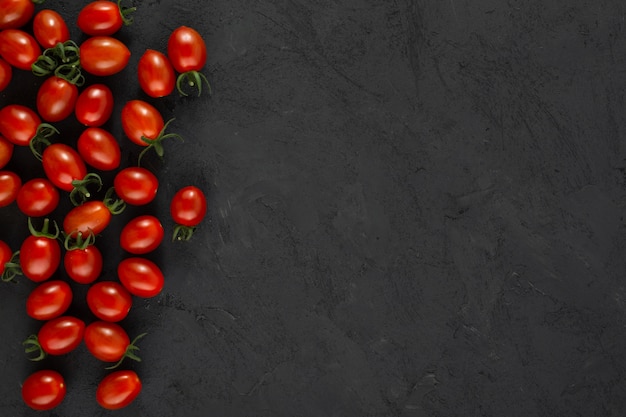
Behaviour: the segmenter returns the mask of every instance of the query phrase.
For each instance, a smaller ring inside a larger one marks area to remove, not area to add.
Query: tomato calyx
[[[38,126],[35,134],[29,143],[29,147],[34,156],[41,162],[43,158],[43,149],[51,144],[49,138],[55,134],[59,134],[59,131],[53,125],[46,123],[42,123]]]
[[[111,366],[104,368],[109,370],[117,368],[123,361],[126,358],[139,362],[141,362],[141,358],[134,353],[136,351],[141,349],[136,345],[137,341],[147,335],[147,333],[142,333],[135,337],[127,347],[123,355],[118,362]]]
[[[103,204],[105,205],[112,215],[116,215],[120,214],[126,209],[126,203],[123,199],[114,197],[115,190],[114,187],[110,187],[107,191],[105,195],[103,200]]]
[[[4,270],[1,276],[1,280],[4,282],[15,282],[14,278],[19,275],[23,275],[19,261],[19,257],[20,251],[15,251],[9,261],[4,264]]]
[[[174,228],[173,232],[172,241],[187,241],[191,238],[197,227],[195,226],[187,226],[178,224]]]
[[[79,46],[73,41],[69,40],[62,43],[60,42],[52,48],[47,48],[32,65],[31,69],[34,75],[39,76],[46,76],[53,74],[69,82],[78,86],[83,86],[85,79],[81,72],[80,59],[80,53]]]
[[[173,133],[165,133],[169,124],[175,120],[175,117],[166,122],[156,138],[148,138],[144,136],[141,136],[141,140],[147,144],[144,150],[139,154],[138,161],[138,166],[140,166],[143,157],[150,149],[154,149],[155,152],[160,159],[162,159],[164,154],[164,149],[162,143],[163,140],[170,138],[176,138],[182,141],[184,140],[179,134]]]
[[[34,352],[38,352],[37,356],[27,358],[32,361],[40,361],[46,358],[47,354],[41,345],[38,338],[37,334],[32,334],[26,338],[22,343],[25,348],[25,353],[30,354]]]
[[[117,3],[121,18],[125,26],[129,26],[133,23],[133,19],[131,15],[131,14],[137,10],[137,7],[125,7],[121,5],[122,0],[118,0]]]
[[[30,232],[32,236],[38,237],[42,237],[54,240],[60,237],[60,229],[57,223],[53,219],[52,223],[55,229],[54,233],[49,233],[50,219],[45,217],[41,230],[36,230],[33,224],[30,216],[28,219],[28,227]]]
[[[64,243],[64,247],[67,251],[80,250],[84,250],[95,243],[95,234],[90,230],[86,238],[84,236],[82,232],[80,231],[74,235],[70,234],[65,235]]]
[[[97,191],[101,190],[103,183],[101,178],[98,174],[94,173],[88,173],[83,179],[79,180],[73,180],[71,184],[74,188],[72,190],[69,195],[70,200],[74,206],[79,206],[88,199],[91,195],[87,187],[95,183],[97,186]]]
[[[208,80],[205,75],[200,72],[196,71],[187,71],[178,75],[176,83],[177,89],[182,96],[188,96],[188,94],[183,90],[182,85],[185,80],[189,87],[197,89],[198,93],[197,95],[200,96],[202,92],[202,86],[203,82],[207,85],[210,96],[212,93],[211,86]]]

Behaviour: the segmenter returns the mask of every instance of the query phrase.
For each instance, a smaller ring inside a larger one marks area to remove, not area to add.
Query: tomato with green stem
[[[124,329],[119,324],[109,321],[99,320],[89,324],[85,329],[84,338],[86,347],[94,357],[104,362],[115,362],[115,364],[105,369],[113,369],[117,367],[127,358],[137,361],[142,361],[135,353],[139,349],[136,343],[140,338],[144,337],[146,333],[139,334],[132,342]]]
[[[60,405],[65,398],[67,390],[63,376],[59,372],[51,370],[39,370],[28,376],[22,385],[21,390],[22,399],[26,405],[32,409],[40,411],[50,410]]]
[[[34,361],[38,361],[42,360],[49,355],[55,356],[68,354],[76,349],[83,340],[85,329],[85,322],[78,318],[73,316],[60,316],[44,323],[37,334],[30,335],[23,343],[26,354],[36,353],[36,355],[28,359]]]
[[[138,79],[141,89],[149,96],[155,98],[167,96],[173,91],[176,80],[174,70],[168,58],[162,53],[155,50],[147,49],[138,62]]]
[[[104,0],[98,0],[90,2],[80,10],[77,21],[77,25],[81,31],[90,36],[109,36],[114,34],[124,25],[129,25],[133,22],[131,15],[136,9],[136,7],[123,7],[120,0],[116,3]]]
[[[176,71],[180,73],[177,79],[176,85],[179,93],[184,96],[188,95],[182,90],[182,84],[185,80],[189,87],[195,87],[198,91],[198,96],[200,96],[202,91],[202,84],[206,83],[210,94],[211,90],[210,85],[205,75],[199,72],[205,65],[207,57],[206,45],[201,35],[195,30],[189,27],[181,26],[173,31],[168,39],[167,50],[167,54],[172,65]]]
[[[207,208],[206,198],[201,190],[195,186],[186,186],[177,191],[173,197],[170,204],[170,213],[176,225],[173,235],[173,240],[189,240],[198,226],[205,216]]]
[[[162,291],[164,284],[164,277],[162,272],[158,266],[153,262],[145,258],[137,257],[123,259],[118,265],[117,272],[119,280],[126,289],[133,295],[144,298],[150,298],[156,296]]]
[[[28,146],[34,137],[45,136],[50,136],[56,129],[53,131],[46,130],[52,126],[45,124],[42,125],[41,119],[35,111],[23,105],[15,104],[10,104],[0,108],[0,135],[15,145],[22,146]]]
[[[55,11],[50,9],[44,9],[35,14],[33,21],[33,33],[39,44],[44,48],[51,48],[70,39],[70,35],[68,27],[65,21],[61,15]]]
[[[74,238],[80,233],[87,235],[91,232],[96,235],[100,234],[109,224],[113,215],[120,214],[124,210],[126,205],[123,200],[113,198],[113,187],[107,191],[104,200],[93,200],[85,202],[80,205],[73,208],[66,214],[63,223],[63,227],[64,233]]]
[[[28,217],[38,217],[45,216],[53,212],[57,208],[60,198],[59,190],[48,180],[44,178],[33,178],[22,185],[18,192],[16,200],[19,210]]]
[[[87,293],[87,304],[92,313],[101,320],[111,322],[118,322],[127,317],[132,305],[132,295],[120,284],[113,281],[101,281],[91,285]]]
[[[36,105],[38,113],[43,120],[50,122],[57,122],[65,119],[74,112],[75,106],[79,93],[76,85],[60,77],[53,75],[45,80],[39,88],[36,98]]]
[[[0,207],[4,207],[9,205],[14,202],[18,194],[22,184],[20,177],[14,172],[4,170],[6,171],[0,171]]]
[[[86,39],[80,46],[80,64],[82,69],[90,74],[97,76],[109,76],[118,73],[126,67],[129,61],[131,53],[127,46],[117,39],[107,36],[96,36]]]
[[[131,205],[141,206],[150,203],[155,197],[158,190],[159,183],[157,177],[151,172],[145,168],[139,167],[127,167],[118,172],[114,178],[114,188],[117,195],[127,203]]]
[[[92,230],[85,238],[82,232],[77,232],[74,238],[69,233],[64,240],[64,246],[66,250],[64,256],[64,267],[67,274],[71,279],[80,284],[89,284],[94,282],[101,274],[103,267],[103,258],[101,252],[95,245],[95,236]]]
[[[47,321],[58,317],[65,313],[71,304],[73,297],[73,293],[71,287],[65,281],[57,280],[51,280],[38,285],[29,295],[26,301],[26,311],[28,316],[36,320]]]
[[[120,409],[125,407],[132,403],[140,393],[142,388],[142,384],[136,372],[129,370],[119,370],[107,375],[99,384],[96,391],[96,399],[99,405],[105,409],[114,410]]]
[[[32,66],[41,54],[41,49],[35,38],[25,31],[17,29],[7,29],[0,32],[0,56],[8,63],[12,66],[23,70],[30,71]]]
[[[9,245],[5,241],[0,240],[0,275],[1,279],[5,282],[12,281],[16,275],[22,275],[21,268],[19,264],[19,251],[13,253]]]
[[[19,255],[19,262],[23,275],[35,282],[41,282],[50,278],[56,271],[60,265],[61,249],[58,239],[60,231],[56,222],[52,222],[55,229],[54,233],[48,230],[50,222],[48,218],[44,219],[42,230],[36,230],[32,223],[31,218],[28,218],[28,226],[31,233],[23,242],[20,248]]]
[[[121,160],[121,150],[117,141],[113,135],[107,131],[98,127],[88,127],[80,135],[77,142],[77,149],[79,154],[87,164],[97,169],[104,171],[108,171],[113,170],[119,167]]]
[[[114,105],[114,99],[113,94],[110,88],[104,84],[98,83],[86,87],[79,95],[75,105],[75,115],[77,120],[85,126],[98,127],[102,125],[108,121],[112,113]]]
[[[13,73],[11,65],[4,60],[5,59],[0,58],[0,92],[6,89],[11,82]]]
[[[164,234],[164,230],[158,218],[152,215],[141,215],[130,220],[123,228],[120,234],[120,246],[126,251],[133,254],[146,254],[155,250],[161,244]]]

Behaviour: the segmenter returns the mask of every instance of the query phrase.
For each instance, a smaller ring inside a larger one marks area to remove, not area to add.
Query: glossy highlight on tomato
[[[99,405],[105,409],[114,410],[120,409],[125,407],[132,403],[140,393],[142,388],[142,384],[136,372],[129,370],[122,370],[113,372],[105,377],[98,386],[96,392],[96,399]]]
[[[164,234],[164,229],[157,217],[150,215],[141,215],[129,221],[123,228],[120,234],[120,246],[129,253],[136,254],[146,254],[155,250],[162,242]]]
[[[102,201],[92,200],[84,203],[70,210],[66,215],[63,222],[63,229],[65,234],[75,237],[79,232],[86,236],[91,232],[98,236],[110,223],[112,214],[107,206]]]
[[[119,280],[126,289],[132,294],[139,297],[146,298],[154,297],[162,291],[164,284],[164,277],[159,267],[153,262],[147,259],[139,257],[131,257],[123,260],[119,263],[117,271]]]
[[[92,313],[101,320],[112,322],[118,322],[127,317],[132,305],[132,295],[120,284],[113,281],[101,281],[92,285],[87,292],[87,303]]]
[[[155,198],[158,188],[158,179],[153,173],[146,169],[141,167],[127,167],[118,172],[114,179],[114,188],[117,195],[129,204],[138,206],[148,204]]]
[[[137,337],[132,343],[127,333],[119,324],[108,321],[99,320],[91,323],[86,327],[84,336],[85,344],[90,353],[96,358],[104,362],[117,362],[112,368],[118,366],[124,358],[128,357],[134,360],[140,361],[139,357],[135,355],[134,351],[139,349],[134,343],[146,334],[143,334]]]
[[[55,76],[51,76],[42,83],[37,93],[36,102],[37,110],[42,119],[49,122],[57,122],[63,120],[73,113],[78,96],[78,87],[65,79]]]
[[[85,126],[98,127],[102,125],[108,121],[112,113],[114,105],[114,99],[113,94],[110,88],[104,84],[98,83],[86,87],[79,95],[75,105],[75,115],[78,121]]]
[[[72,316],[61,316],[44,323],[37,335],[37,340],[40,345],[44,353],[51,355],[62,355],[70,353],[78,347],[83,339],[85,328],[85,323],[81,320]]]
[[[189,27],[181,26],[173,31],[168,39],[167,54],[170,61],[175,70],[180,73],[176,83],[178,90],[181,95],[187,95],[182,88],[182,82],[186,81],[189,86],[197,89],[200,96],[202,89],[202,84],[206,83],[210,90],[210,86],[205,76],[199,72],[205,65],[207,57],[206,45],[201,35],[195,30]]]
[[[119,167],[121,159],[121,150],[117,141],[113,135],[106,130],[96,127],[89,127],[80,134],[77,143],[77,149],[80,155],[87,164],[97,169],[104,171],[108,171],[113,170]]]
[[[63,143],[54,143],[46,147],[42,155],[42,162],[44,171],[48,179],[56,186],[62,190],[70,192],[74,189],[73,181],[84,179],[87,174],[87,170],[84,162],[77,151],[72,147]]]
[[[7,140],[15,145],[22,146],[28,146],[32,138],[36,135],[38,128],[42,121],[35,111],[25,106],[17,104],[10,104],[0,108],[0,134]]]
[[[154,98],[163,97],[169,95],[174,89],[176,78],[173,68],[168,58],[162,53],[156,50],[148,49],[141,57],[138,64],[138,77],[139,85],[146,94]]]
[[[147,146],[150,144],[142,138],[153,139],[157,138],[164,128],[164,121],[159,111],[153,106],[147,102],[142,100],[131,100],[126,103],[122,109],[121,117],[122,121],[122,128],[129,139],[134,143],[141,146]]]
[[[23,275],[35,282],[41,282],[50,278],[56,271],[60,264],[61,249],[58,240],[59,231],[55,223],[53,222],[56,230],[55,233],[49,232],[49,220],[45,218],[43,227],[41,231],[36,231],[29,218],[29,227],[31,234],[23,242],[20,248],[19,255],[19,261]]]
[[[202,221],[205,216],[207,209],[206,198],[201,190],[195,186],[186,186],[177,191],[173,197],[170,204],[170,211],[172,218],[177,225],[174,231],[173,240],[189,240],[194,231],[196,226]]]
[[[22,184],[20,177],[15,173],[11,171],[0,171],[0,207],[4,207],[9,205],[14,202],[18,194]]]
[[[16,29],[26,25],[30,20],[34,14],[35,8],[34,2],[31,0],[0,0],[0,9],[2,12],[0,15],[0,30],[7,29]]]
[[[23,382],[21,390],[22,399],[27,406],[35,410],[50,410],[60,405],[65,397],[67,390],[64,379],[61,374],[56,371],[50,370],[39,370],[32,374]]]
[[[33,20],[33,33],[39,44],[44,48],[51,48],[70,39],[70,35],[68,27],[65,21],[61,15],[55,11],[50,9],[43,9],[36,14]]]
[[[131,54],[129,49],[120,40],[107,36],[95,36],[89,38],[82,43],[80,47],[80,63],[83,70],[95,76],[107,76],[115,74],[124,69],[128,63]]]
[[[30,71],[32,65],[41,54],[41,48],[34,37],[27,32],[17,29],[7,29],[0,32],[0,56],[12,66],[23,70]]]
[[[64,267],[67,274],[72,280],[80,284],[89,284],[94,282],[101,274],[103,267],[103,258],[99,249],[95,245],[91,244],[82,249],[76,248],[66,250],[64,257]]]
[[[18,207],[22,213],[29,217],[38,217],[45,216],[53,212],[57,208],[60,198],[59,190],[48,180],[44,178],[35,178],[24,183],[18,192],[16,200]]]
[[[114,2],[103,0],[97,0],[89,3],[81,9],[78,16],[77,25],[83,33],[93,36],[109,36],[114,34],[124,25],[128,25],[132,23],[132,19],[128,15],[133,12],[136,8],[125,8]]]
[[[71,304],[73,297],[73,293],[70,286],[65,281],[57,280],[51,280],[41,284],[31,291],[26,301],[26,313],[32,318],[38,320],[47,321],[58,317],[65,313]]]

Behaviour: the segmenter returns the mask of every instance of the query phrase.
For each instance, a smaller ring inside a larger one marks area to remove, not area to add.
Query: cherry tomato
[[[58,190],[49,180],[42,178],[35,178],[26,182],[19,190],[16,200],[18,207],[22,213],[29,217],[39,217],[47,215],[54,211],[58,205],[60,197]]]
[[[10,83],[12,78],[12,67],[6,61],[1,58],[0,59],[0,92],[4,90]]]
[[[117,322],[123,320],[128,314],[132,305],[132,296],[121,284],[111,281],[101,281],[91,286],[87,293],[87,303],[92,313],[101,320],[112,322]]]
[[[66,394],[66,387],[64,379],[60,373],[52,370],[39,370],[29,376],[22,384],[22,397],[25,404],[29,407],[35,410],[49,410],[54,408],[61,404]]]
[[[163,97],[169,95],[174,89],[176,78],[173,67],[166,56],[162,53],[154,50],[148,49],[141,57],[138,64],[138,78],[140,86],[145,93],[151,97]]]
[[[203,219],[206,213],[207,207],[206,199],[202,191],[198,188],[194,186],[187,186],[177,191],[171,201],[170,208],[170,212],[173,219],[177,226],[174,232],[174,239],[184,240],[188,240],[193,233],[194,229]]]
[[[133,205],[144,205],[149,203],[155,198],[158,188],[158,180],[156,176],[147,169],[139,167],[127,167],[118,172],[114,179],[114,184],[115,192],[127,203]]]
[[[83,339],[85,328],[85,323],[81,320],[75,317],[69,316],[61,316],[44,323],[37,335],[37,339],[43,352],[52,355],[63,355],[71,352],[79,346]]]
[[[69,29],[65,21],[61,15],[53,10],[45,9],[38,12],[33,19],[33,32],[36,39],[43,48],[51,48],[70,39]]]
[[[16,104],[9,104],[0,109],[0,134],[7,140],[15,145],[24,146],[28,146],[31,140],[37,134],[37,129],[41,123],[41,120],[35,111],[25,106]]]
[[[78,96],[78,89],[76,85],[56,76],[51,76],[42,83],[38,91],[36,101],[37,109],[41,118],[49,122],[57,122],[66,118],[73,113]]]
[[[25,276],[35,282],[41,282],[46,280],[54,274],[60,264],[61,249],[57,238],[59,233],[58,228],[55,234],[48,232],[48,219],[45,219],[42,231],[35,231],[29,219],[29,227],[32,233],[22,243],[19,254],[19,260],[22,271]]]
[[[12,66],[24,70],[30,71],[32,65],[41,54],[41,49],[35,38],[26,32],[18,29],[7,29],[0,32],[0,56]]]
[[[13,154],[14,144],[5,139],[4,137],[0,136],[0,169],[4,168],[11,159]]]
[[[113,94],[110,88],[103,84],[94,84],[87,87],[80,93],[76,102],[75,113],[77,120],[82,124],[86,126],[99,127],[109,120],[113,110],[114,102]]]
[[[119,167],[121,159],[121,151],[118,143],[111,133],[103,129],[96,127],[87,127],[79,137],[77,143],[77,148],[79,153],[85,162],[94,168],[105,171],[113,170]]]
[[[65,251],[64,260],[64,267],[67,274],[71,279],[80,284],[88,284],[94,282],[101,274],[103,267],[103,259],[100,251],[95,245],[89,245],[83,249],[73,249]]]
[[[123,260],[119,263],[117,271],[119,280],[126,289],[132,294],[139,297],[148,298],[153,297],[159,294],[163,288],[164,284],[164,277],[159,267],[154,263],[148,259],[137,257],[131,257]]]
[[[31,292],[26,301],[26,310],[29,317],[38,320],[50,320],[60,316],[66,312],[72,302],[73,296],[71,288],[66,282],[59,280],[51,280],[39,285]]]
[[[132,20],[127,16],[136,9],[120,7],[119,2],[117,4],[110,1],[98,0],[90,3],[83,7],[79,13],[77,21],[78,28],[86,34],[93,36],[110,36],[117,32],[122,26],[131,24]]]
[[[80,62],[82,69],[91,74],[97,76],[106,76],[116,74],[126,67],[130,58],[131,53],[127,47],[119,40],[106,36],[95,36],[89,38],[80,45]]]
[[[74,189],[73,181],[83,179],[87,174],[87,170],[84,162],[76,150],[70,146],[62,143],[54,143],[46,147],[42,155],[42,164],[47,177],[54,185],[63,190],[69,192]]]
[[[5,266],[11,259],[13,255],[12,251],[8,244],[0,239],[0,277],[1,275],[2,277],[5,272]]]
[[[146,254],[156,249],[160,244],[164,235],[164,230],[159,220],[155,216],[149,215],[141,215],[129,221],[123,228],[120,235],[120,244],[123,249],[133,254]]]
[[[144,336],[145,334],[139,336],[131,343],[130,339],[125,330],[119,324],[108,321],[94,321],[86,327],[84,336],[85,344],[87,348],[95,358],[105,362],[118,362],[117,366],[124,358],[128,357],[134,360],[140,360],[133,352],[139,348],[134,344],[138,339]]]
[[[110,223],[112,215],[111,211],[103,201],[92,200],[84,203],[70,210],[66,215],[63,222],[63,228],[65,233],[74,237],[79,232],[86,236],[91,232],[98,236]]]
[[[0,171],[0,207],[8,206],[10,204],[15,200],[18,194],[19,190],[21,186],[21,180],[19,176],[13,172],[9,171]]]
[[[124,408],[134,401],[141,391],[142,385],[138,376],[133,370],[120,370],[107,375],[100,383],[97,388],[96,395],[96,399],[99,405],[106,409],[114,410]]]
[[[125,133],[132,142],[141,146],[148,146],[149,144],[141,138],[156,139],[164,128],[164,121],[159,111],[152,105],[142,100],[131,100],[124,105],[121,115],[122,121],[122,126]]]
[[[199,72],[204,67],[207,57],[206,45],[201,35],[193,29],[185,26],[181,26],[172,32],[168,40],[167,53],[170,61],[175,70],[180,73],[176,83],[179,91],[183,95],[188,95],[181,89],[181,82],[186,79],[190,87],[195,87],[198,91],[199,96],[202,90],[202,82],[206,83],[210,90],[210,86],[205,76]]]

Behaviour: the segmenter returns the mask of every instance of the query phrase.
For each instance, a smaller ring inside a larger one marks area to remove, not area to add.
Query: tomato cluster
[[[167,131],[174,118],[166,120],[152,103],[138,98],[124,104],[120,116],[122,131],[132,145],[141,148],[136,164],[122,168],[123,154],[116,133],[107,129],[113,113],[115,93],[106,82],[106,78],[125,70],[131,59],[131,50],[115,35],[123,26],[131,24],[134,7],[123,7],[120,1],[98,0],[87,2],[79,12],[76,27],[87,37],[79,46],[71,38],[71,28],[59,12],[49,9],[36,10],[42,0],[0,0],[0,92],[12,85],[16,71],[24,71],[43,78],[37,90],[33,108],[17,103],[4,104],[0,109],[0,208],[15,205],[25,218],[29,233],[15,253],[0,237],[0,275],[3,281],[12,281],[21,275],[34,286],[25,302],[27,316],[42,323],[38,331],[24,340],[25,351],[31,360],[42,360],[49,355],[69,355],[83,342],[95,359],[110,364],[107,369],[117,368],[126,358],[138,360],[136,343],[145,333],[131,339],[120,323],[132,311],[133,299],[155,297],[163,290],[165,279],[160,266],[146,257],[163,243],[165,230],[158,216],[145,212],[127,221],[115,242],[104,242],[120,246],[128,256],[117,261],[117,280],[102,280],[104,258],[97,245],[113,218],[129,205],[142,207],[154,200],[159,189],[158,176],[140,164],[147,151],[153,150],[158,157],[164,157],[163,140],[181,136]],[[203,85],[210,87],[206,76],[201,73],[207,58],[205,41],[197,31],[182,25],[170,33],[166,53],[147,48],[137,63],[137,84],[152,100],[170,95],[176,86],[181,96],[186,96],[185,85],[201,94]],[[200,188],[191,185],[179,189],[170,199],[170,216],[173,221],[172,240],[188,240],[207,213],[206,197]],[[22,395],[25,405],[37,410],[49,410],[63,402],[68,388],[62,375],[53,369],[42,369],[30,375],[22,384]],[[133,370],[115,370],[100,381],[95,393],[96,401],[105,409],[118,409],[128,405],[140,394],[142,382]],[[44,175],[28,178],[9,169],[16,146],[28,148],[40,162]],[[76,302],[75,287],[89,285],[85,301],[90,317],[77,317],[71,314],[71,306]],[[82,132],[61,132],[53,125],[73,116],[83,128]],[[67,197],[73,206],[59,214],[60,200]],[[112,171],[112,183],[107,187],[100,175]],[[75,135],[75,143],[56,140],[61,133],[65,137]],[[99,82],[88,82],[95,76]]]

